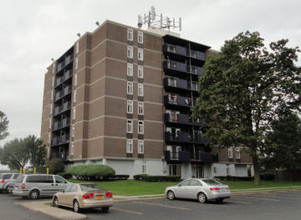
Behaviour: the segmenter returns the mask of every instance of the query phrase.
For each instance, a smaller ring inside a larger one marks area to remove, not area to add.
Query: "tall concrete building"
[[[69,166],[79,164],[96,163],[108,165],[115,169],[117,174],[128,174],[132,176],[136,174],[146,173],[152,175],[180,175],[184,178],[193,176],[198,177],[231,176],[249,176],[248,171],[251,167],[251,159],[239,148],[233,148],[225,149],[217,155],[213,155],[212,151],[199,129],[201,123],[192,119],[191,110],[198,95],[198,78],[202,73],[202,68],[210,51],[210,47],[180,38],[177,34],[161,30],[143,30],[110,21],[105,21],[92,33],[86,33],[69,49],[49,66],[45,77],[41,137],[47,147],[49,159],[59,157]]]

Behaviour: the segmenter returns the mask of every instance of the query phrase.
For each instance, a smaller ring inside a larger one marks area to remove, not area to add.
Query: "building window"
[[[127,63],[127,75],[129,76],[133,76],[133,64],[129,63]]]
[[[132,41],[133,41],[133,29],[127,29],[127,40]]]
[[[240,148],[239,147],[235,147],[235,155],[236,159],[240,159]]]
[[[138,96],[143,96],[143,84],[139,83],[138,84]]]
[[[142,121],[138,121],[138,134],[144,134],[144,122]]]
[[[131,46],[127,46],[127,58],[131,58],[132,60],[133,56],[133,47]]]
[[[234,148],[230,147],[228,149],[228,158],[231,159],[233,158],[233,149]]]
[[[131,139],[127,139],[126,148],[126,152],[129,153],[133,153],[133,140]]]
[[[143,32],[139,31],[138,32],[138,43],[143,44]]]
[[[143,61],[143,49],[139,48],[138,49],[138,59],[139,61]]]
[[[142,102],[138,102],[138,115],[144,115],[144,103]]]
[[[144,141],[142,140],[138,140],[138,154],[144,154]]]
[[[133,114],[133,101],[131,100],[127,100],[127,113],[132,114]]]
[[[129,119],[128,121],[127,119],[127,133],[132,133],[133,131],[133,121]]]
[[[141,78],[142,80],[143,76],[143,66],[138,66],[138,78]]]
[[[128,81],[127,84],[127,94],[132,95],[133,95],[133,82]]]

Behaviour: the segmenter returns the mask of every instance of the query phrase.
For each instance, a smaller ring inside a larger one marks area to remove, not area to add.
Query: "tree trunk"
[[[260,171],[259,171],[260,169],[258,161],[257,155],[253,155],[252,158],[253,162],[254,174],[254,185],[259,185],[260,183]]]

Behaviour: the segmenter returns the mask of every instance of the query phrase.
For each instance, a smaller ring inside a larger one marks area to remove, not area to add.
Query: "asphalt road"
[[[20,197],[6,194],[0,193],[0,219],[3,220],[53,220],[53,218],[37,213],[33,212],[18,205],[17,204],[18,202],[31,201],[29,200],[25,200]]]
[[[106,214],[97,209],[93,210],[88,210],[84,212],[88,217],[88,219],[149,219],[153,220],[158,219],[184,219],[189,220],[194,219],[217,220],[215,219],[231,220],[235,219],[252,220],[266,220],[270,219],[277,220],[281,220],[285,219],[290,220],[301,220],[301,191],[296,191],[294,192],[283,192],[259,194],[255,194],[233,195],[231,199],[225,200],[225,203],[219,204],[213,203],[201,204],[196,201],[182,200],[178,200],[170,201],[166,199],[156,199],[135,201],[119,202],[114,204],[114,207]]]
[[[278,220],[282,219],[293,220],[300,220],[301,212],[301,191],[291,191],[287,192],[273,192],[265,193],[233,195],[231,199],[226,200],[221,204],[212,203],[201,204],[196,201],[186,200],[176,200],[172,201],[165,199],[148,199],[133,201],[115,202],[109,213],[104,213],[99,209],[94,209],[84,210],[83,214],[85,214],[89,220],[109,219],[145,219],[149,219],[153,220],[158,219],[183,219],[187,220],[196,219],[204,219],[208,220],[215,219],[231,220],[235,219],[252,220],[250,219],[263,220],[269,219]],[[15,220],[22,219],[53,219],[38,213],[32,212],[16,204],[17,203],[31,201],[5,194],[0,194],[0,219],[7,220],[11,219]],[[69,208],[65,211],[71,211]],[[48,197],[45,201],[49,201]]]

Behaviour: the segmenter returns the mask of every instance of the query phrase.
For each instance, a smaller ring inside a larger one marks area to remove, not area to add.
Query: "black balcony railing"
[[[190,50],[184,47],[176,45],[165,43],[163,46],[163,53],[170,53],[182,56],[184,56],[192,58],[203,61],[205,61],[206,57],[204,52],[200,51],[192,50]]]
[[[183,143],[200,144],[205,144],[209,141],[207,139],[203,137],[199,134],[196,134],[196,132],[193,134],[192,134],[185,132],[181,132],[173,133],[168,131],[166,132],[165,133],[165,142],[168,143],[179,143],[177,144]]]
[[[165,95],[164,98],[164,104],[167,105],[171,105],[183,107],[189,107],[193,106],[192,99],[188,97],[183,97],[178,95],[168,94],[170,95]]]
[[[218,160],[216,155],[213,155],[209,152],[199,152],[181,151],[177,152],[165,151],[164,153],[164,157],[167,162],[193,162],[206,163],[210,163],[217,162]]]
[[[190,65],[186,65],[185,63],[178,62],[170,60],[167,60],[163,62],[163,66],[164,70],[171,70],[184,73],[195,75],[199,76],[202,75],[203,70],[202,67],[194,66]]]
[[[52,146],[55,146],[64,144],[69,143],[69,135],[64,135],[57,137],[53,137],[52,140]]]
[[[55,108],[53,112],[53,116],[56,116],[71,109],[71,102],[69,101],[64,103],[62,103],[64,104],[56,107]]]
[[[63,152],[59,153],[52,153],[51,155],[51,159],[58,158],[59,158],[63,161],[67,161],[68,159],[68,152]]]
[[[189,115],[183,114],[175,114],[165,113],[164,116],[164,122],[167,123],[183,124],[192,125],[198,125],[199,127],[200,123],[196,120],[192,119]]]

